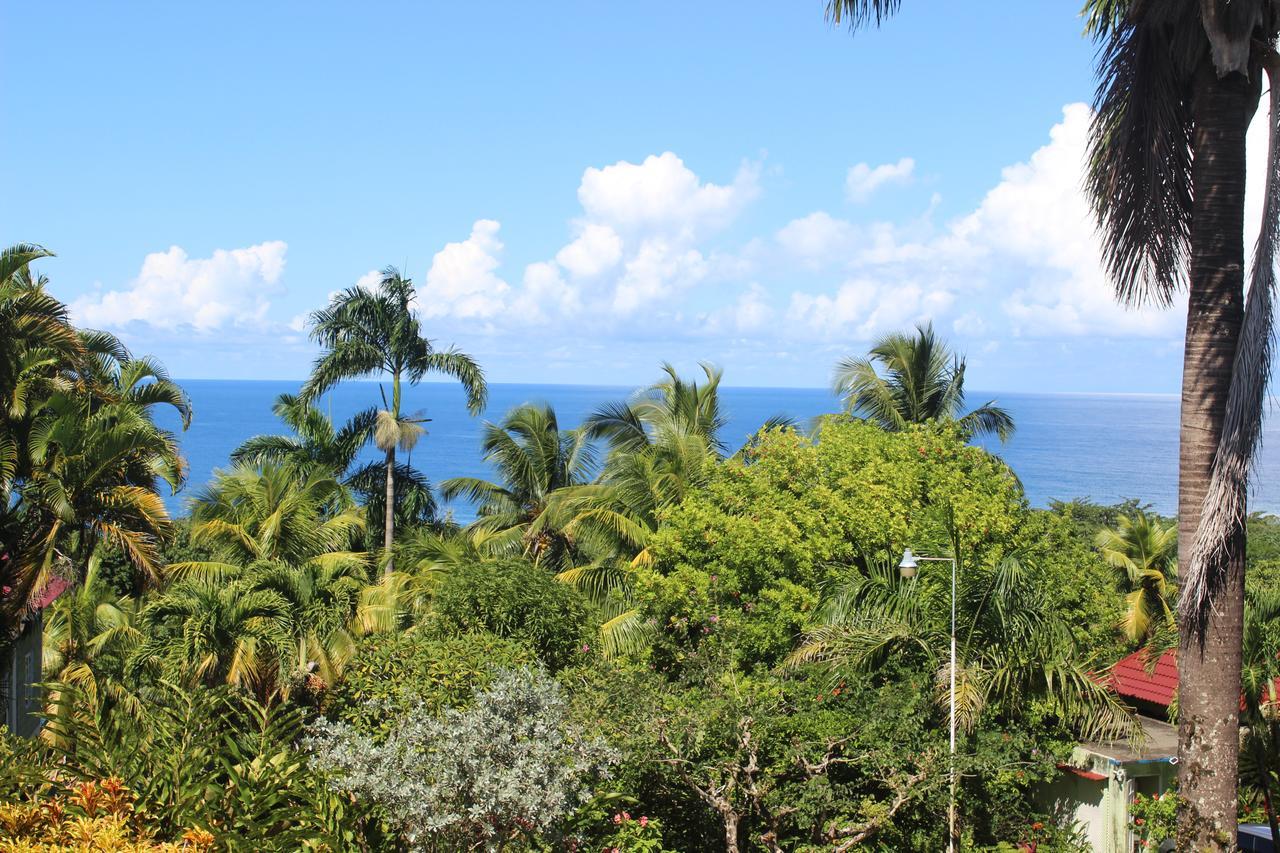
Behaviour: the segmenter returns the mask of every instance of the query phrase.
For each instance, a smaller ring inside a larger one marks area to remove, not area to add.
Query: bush
[[[7,841],[0,848],[6,851],[64,851],[76,850],[131,851],[201,851],[213,849],[214,836],[204,829],[194,828],[183,831],[177,842],[160,842],[155,840],[136,808],[136,797],[118,778],[112,777],[101,781],[86,781],[55,789],[45,796],[27,802],[0,805],[0,832]]]
[[[476,689],[486,688],[499,669],[524,666],[536,662],[535,655],[519,643],[486,632],[441,639],[417,630],[402,634],[373,636],[363,642],[338,683],[324,698],[322,707],[329,718],[349,724],[362,733],[386,736],[394,720],[422,704],[433,714],[468,702]]]
[[[555,672],[567,665],[580,652],[584,637],[591,636],[586,601],[579,592],[557,581],[547,572],[525,561],[510,561],[501,563],[483,563],[450,571],[433,601],[435,627],[441,634],[461,634],[473,632],[487,632],[526,643],[549,670]]]
[[[140,844],[154,838],[175,839],[194,826],[208,831],[220,849],[295,850],[310,847],[350,849],[363,839],[378,839],[378,822],[367,808],[328,789],[325,778],[313,771],[295,741],[303,729],[302,710],[279,705],[265,706],[227,689],[155,689],[134,717],[119,708],[107,712],[67,684],[56,685],[72,707],[67,714],[49,721],[45,730],[56,746],[34,744],[6,755],[22,762],[22,767],[7,766],[3,775],[5,800],[13,817],[29,804],[56,800],[68,782],[96,785],[98,780],[115,779],[125,792],[133,814],[128,823]],[[114,818],[108,813],[100,829],[107,833]],[[110,790],[102,789],[98,801],[109,802]],[[91,849],[118,849],[102,845]]]
[[[605,775],[615,757],[601,739],[587,737],[568,722],[568,703],[559,685],[544,673],[528,668],[500,673],[489,688],[477,692],[471,707],[436,715],[421,706],[396,720],[387,738],[379,743],[342,723],[319,721],[309,742],[317,768],[335,775],[335,786],[357,798],[377,803],[403,831],[406,840],[414,848],[435,840],[449,849],[499,849],[519,838],[544,838],[553,833],[557,823],[590,798],[592,783]]]

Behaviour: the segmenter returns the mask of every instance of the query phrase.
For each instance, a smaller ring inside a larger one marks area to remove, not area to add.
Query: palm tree
[[[370,408],[353,415],[339,430],[317,406],[291,394],[280,394],[273,405],[273,411],[292,434],[252,436],[231,453],[231,463],[253,465],[268,463],[288,467],[304,476],[318,470],[337,478],[358,497],[370,522],[367,532],[372,535],[376,520],[384,518],[386,494],[383,463],[358,464],[360,451],[373,437],[378,410]],[[436,505],[429,483],[421,472],[406,463],[398,462],[395,467],[394,508],[397,526],[431,523],[436,517]]]
[[[252,567],[248,574],[254,589],[275,592],[286,602],[296,655],[293,661],[295,675],[301,677],[313,671],[327,684],[332,685],[355,652],[355,641],[350,625],[359,608],[367,580],[363,561],[351,559],[310,560],[299,567],[281,563],[267,563]],[[281,661],[280,671],[285,671],[289,663]]]
[[[917,326],[915,337],[897,333],[886,335],[875,341],[867,358],[843,358],[835,368],[833,382],[834,392],[843,399],[848,413],[862,416],[891,431],[902,430],[906,425],[934,420],[955,420],[969,436],[995,434],[1003,443],[1013,435],[1013,418],[991,401],[965,414],[965,360],[951,351],[936,335],[931,324]]]
[[[42,668],[46,679],[73,686],[94,708],[108,704],[123,707],[131,715],[138,715],[144,707],[135,689],[123,677],[126,662],[143,637],[136,623],[137,605],[133,599],[118,595],[99,579],[101,555],[96,553],[90,560],[84,582],[56,599],[45,613]],[[49,717],[73,713],[73,708],[56,689],[46,697],[46,713]]]
[[[547,404],[525,404],[512,409],[500,424],[485,423],[481,445],[485,460],[495,468],[500,483],[472,477],[452,478],[441,483],[441,494],[448,500],[463,496],[477,504],[479,517],[467,530],[484,534],[487,551],[494,553],[524,552],[537,561],[560,567],[573,556],[571,543],[562,526],[566,520],[548,512],[556,491],[586,483],[594,465],[594,454],[585,430],[561,430],[554,408]]]
[[[277,591],[257,588],[244,579],[227,583],[208,577],[191,577],[175,583],[145,606],[139,616],[145,639],[130,660],[130,672],[136,674],[144,669],[158,668],[161,673],[187,686],[229,684],[252,692],[263,700],[274,691],[281,658],[293,647],[289,603]]]
[[[422,416],[407,416],[401,412],[402,381],[415,384],[430,372],[455,377],[463,386],[471,413],[482,411],[488,393],[482,370],[471,357],[454,349],[439,351],[422,334],[419,320],[413,308],[414,288],[394,267],[387,267],[375,291],[352,286],[335,296],[328,307],[312,314],[312,337],[326,349],[317,360],[300,397],[311,402],[341,381],[373,376],[390,376],[392,389],[389,401],[383,394],[383,408],[378,412],[374,435],[375,445],[385,453],[385,483],[384,552],[391,555],[394,536],[396,450],[410,451],[424,432]],[[389,556],[385,570],[392,571],[393,563]]]
[[[1248,476],[1259,435],[1271,358],[1275,248],[1280,219],[1280,152],[1276,132],[1280,109],[1275,46],[1280,24],[1275,5],[1259,0],[1175,0],[1158,4],[1129,0],[1093,0],[1086,6],[1090,30],[1100,43],[1099,77],[1087,184],[1103,234],[1103,257],[1117,291],[1125,301],[1166,303],[1185,285],[1189,292],[1184,354],[1179,468],[1180,666],[1180,849],[1227,849],[1236,832],[1237,721],[1244,606],[1244,547]],[[1270,145],[1262,223],[1246,303],[1244,269],[1245,134],[1258,104],[1264,71],[1270,78]]]
[[[1188,290],[1179,453],[1179,564],[1182,568],[1180,674],[1179,774],[1182,797],[1178,835],[1179,848],[1221,850],[1235,838],[1237,761],[1235,685],[1239,682],[1243,626],[1245,529],[1249,472],[1259,436],[1271,361],[1275,251],[1280,229],[1280,146],[1276,141],[1280,110],[1276,45],[1280,15],[1267,0],[1086,0],[1086,29],[1100,42],[1097,93],[1086,184],[1103,232],[1103,259],[1120,299],[1134,304],[1149,300],[1166,305],[1184,284]],[[1263,220],[1245,301],[1244,214],[1247,128],[1258,105],[1263,72],[1270,76],[1270,138]],[[828,0],[828,17],[856,29],[878,24],[900,8],[901,0]]]
[[[700,365],[706,380],[703,385],[681,378],[672,365],[664,363],[661,368],[666,377],[637,393],[631,400],[605,405],[585,419],[584,430],[593,438],[605,438],[613,452],[632,452],[649,446],[675,443],[686,437],[696,437],[715,454],[720,455],[726,450],[719,434],[726,421],[721,409],[718,391],[723,371],[707,362]]]
[[[967,567],[959,574],[957,640],[956,722],[961,731],[972,732],[986,712],[1015,714],[1033,698],[1086,738],[1110,739],[1133,732],[1131,715],[1094,675],[1092,664],[1076,649],[1069,626],[1060,618],[1029,572],[1013,557],[989,567]],[[914,660],[935,673],[940,705],[949,702],[950,586],[922,579],[902,579],[893,560],[886,558],[849,573],[824,599],[816,622],[789,661],[792,667],[815,662],[836,672],[875,672],[891,659]]]
[[[1151,638],[1161,626],[1176,621],[1170,603],[1174,597],[1177,560],[1177,524],[1164,524],[1139,509],[1133,516],[1121,516],[1115,528],[1104,528],[1097,533],[1095,544],[1105,561],[1117,571],[1117,583],[1125,594],[1125,612],[1120,625],[1130,643],[1141,643]]]
[[[155,425],[151,409],[164,404],[178,411],[185,429],[192,412],[182,390],[170,381],[160,365],[148,359],[133,359],[119,342],[104,333],[89,333],[82,337],[87,359],[76,380],[84,390],[58,392],[38,405],[27,440],[31,468],[22,492],[21,506],[38,521],[41,534],[31,554],[40,561],[36,586],[42,585],[58,565],[65,565],[80,578],[93,554],[103,545],[115,546],[143,574],[155,580],[159,574],[159,543],[170,534],[171,522],[158,491],[162,483],[175,492],[185,478],[185,464],[173,435]]]
[[[169,565],[170,574],[210,573],[220,564],[226,572],[257,561],[278,561],[297,566],[318,559],[362,558],[351,549],[366,524],[362,513],[353,505],[338,481],[318,470],[301,477],[288,467],[267,464],[257,468],[242,466],[216,473],[213,481],[192,500],[192,542],[212,546],[219,563],[182,563]]]

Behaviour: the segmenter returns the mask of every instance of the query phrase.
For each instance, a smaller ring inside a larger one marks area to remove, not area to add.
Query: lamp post
[[[957,665],[956,612],[957,584],[957,560],[953,557],[927,557],[913,554],[910,548],[906,548],[899,566],[900,575],[909,580],[917,575],[918,562],[949,562],[951,567],[950,669],[949,713],[950,743],[950,797],[948,815],[949,830],[948,845],[948,853],[956,853],[956,805],[957,783],[955,759],[956,755],[956,687]]]

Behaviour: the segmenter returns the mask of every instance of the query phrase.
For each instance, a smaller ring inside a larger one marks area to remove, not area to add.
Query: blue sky
[[[729,384],[820,386],[840,355],[861,352],[872,336],[930,318],[969,356],[972,387],[1016,391],[1176,391],[1183,319],[1174,311],[1124,311],[1109,300],[1078,184],[1094,58],[1073,2],[910,0],[882,30],[851,36],[824,23],[822,2],[484,3],[2,3],[0,16],[24,47],[0,53],[0,76],[13,118],[1,144],[0,171],[10,202],[0,214],[5,242],[38,241],[59,254],[41,267],[82,324],[111,328],[188,378],[297,378],[314,355],[302,321],[333,292],[393,263],[416,280],[429,336],[475,354],[496,381],[628,384],[651,380],[660,361],[721,363]]]

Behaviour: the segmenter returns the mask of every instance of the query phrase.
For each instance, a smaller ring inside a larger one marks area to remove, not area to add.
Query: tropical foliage
[[[45,607],[45,725],[38,742],[3,741],[0,814],[30,846],[64,844],[72,831],[136,849],[544,849],[717,850],[940,849],[949,791],[950,582],[938,572],[901,577],[895,558],[906,547],[957,559],[957,819],[964,849],[1081,849],[1073,829],[1036,810],[1034,794],[1079,737],[1125,737],[1131,714],[1093,675],[1135,643],[1177,642],[1172,527],[1135,504],[1102,509],[1080,501],[1033,510],[1009,466],[970,440],[1008,415],[963,411],[963,362],[921,328],[899,370],[874,352],[866,360],[902,418],[830,414],[804,434],[783,418],[769,421],[736,450],[728,439],[718,370],[706,364],[695,382],[666,364],[658,381],[570,426],[546,403],[521,404],[483,427],[479,449],[493,476],[444,480],[439,495],[475,519],[462,526],[438,519],[431,489],[399,454],[421,433],[422,417],[403,413],[402,385],[437,369],[461,379],[474,406],[483,401],[483,374],[465,355],[432,349],[416,324],[410,283],[389,271],[378,288],[341,293],[314,321],[324,352],[302,393],[275,401],[288,433],[251,438],[187,502],[187,517],[170,520],[161,493],[183,483],[184,462],[153,414],[165,406],[186,424],[191,405],[155,362],[131,356],[109,337],[73,329],[23,266],[5,309],[48,337],[38,356],[3,341],[31,381],[2,414],[13,463],[5,472],[5,577],[13,595]],[[1253,591],[1248,612],[1245,791],[1262,799],[1275,788],[1274,601]],[[336,427],[318,401],[338,380],[389,375],[391,396]],[[1255,518],[1261,572],[1280,558],[1280,537]],[[384,458],[361,457],[372,441]]]

